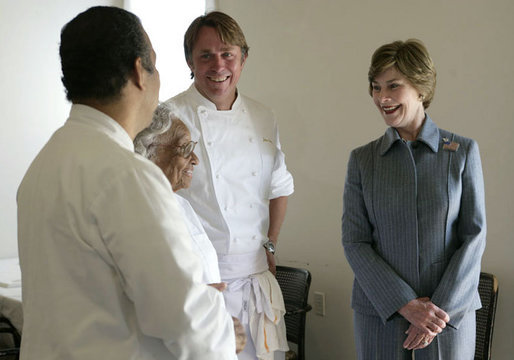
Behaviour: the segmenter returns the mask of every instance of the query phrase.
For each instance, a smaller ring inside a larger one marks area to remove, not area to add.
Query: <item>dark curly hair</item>
[[[136,15],[120,8],[99,6],[88,9],[81,13],[63,27],[61,34],[60,52],[62,73],[62,81],[66,90],[67,99],[73,102],[88,99],[93,99],[104,102],[108,102],[118,99],[121,95],[121,90],[128,81],[129,75],[134,68],[135,60],[140,56],[144,69],[152,73],[155,69],[150,56],[151,48],[139,19]]]

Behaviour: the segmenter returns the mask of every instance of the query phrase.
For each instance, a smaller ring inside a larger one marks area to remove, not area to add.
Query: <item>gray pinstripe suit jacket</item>
[[[478,146],[474,141],[437,128],[428,115],[416,141],[404,142],[394,128],[389,128],[381,138],[352,151],[349,161],[343,199],[342,240],[346,256],[355,274],[352,297],[352,307],[355,311],[380,317],[384,323],[400,308],[414,298],[426,296],[450,315],[450,325],[457,328],[465,313],[482,307],[477,289],[482,254],[485,248],[486,226],[483,177]],[[443,144],[448,139],[460,145],[454,152]]]

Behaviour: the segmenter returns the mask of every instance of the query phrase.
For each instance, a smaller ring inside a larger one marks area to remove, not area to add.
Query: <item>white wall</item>
[[[0,89],[1,118],[0,147],[1,180],[0,193],[0,258],[17,255],[16,192],[22,177],[33,159],[55,130],[64,123],[69,112],[70,105],[65,98],[64,89],[60,79],[61,73],[58,50],[62,26],[82,11],[94,5],[121,5],[123,1],[61,0],[44,1],[34,0],[15,1],[7,0],[0,0],[0,78],[2,82]]]
[[[282,143],[289,167],[295,177],[296,191],[290,199],[288,214],[279,240],[278,257],[281,264],[307,267],[313,274],[311,292],[320,291],[326,293],[326,317],[321,317],[311,312],[307,320],[307,356],[314,360],[353,359],[355,355],[350,304],[352,273],[345,259],[341,244],[340,218],[342,211],[342,192],[350,150],[381,135],[386,128],[367,93],[367,72],[372,52],[380,45],[395,40],[417,37],[425,42],[437,66],[438,82],[434,101],[428,111],[439,126],[477,140],[480,146],[486,186],[488,229],[488,244],[483,260],[483,270],[497,274],[500,284],[500,298],[495,329],[493,356],[497,359],[511,359],[514,352],[514,311],[512,306],[514,295],[514,242],[512,238],[514,231],[514,190],[514,167],[509,156],[514,152],[514,125],[512,107],[514,76],[514,21],[514,2],[510,0],[464,0],[442,1],[395,0],[391,1],[349,0],[217,0],[218,8],[232,15],[243,28],[250,47],[250,55],[240,82],[240,90],[275,109],[280,126]]]
[[[480,143],[485,176],[489,234],[482,269],[496,274],[500,282],[500,299],[495,330],[493,355],[497,359],[509,359],[514,352],[512,299],[514,295],[514,241],[510,238],[514,232],[514,192],[510,189],[514,181],[514,167],[510,164],[508,154],[514,153],[514,121],[510,107],[514,77],[513,23],[514,3],[510,0],[466,0],[443,1],[395,0],[391,2],[362,0],[217,0],[218,7],[236,18],[244,30],[251,49],[241,81],[241,90],[275,109],[281,129],[281,137],[289,167],[295,177],[297,191],[291,198],[287,219],[282,231],[278,257],[280,263],[308,268],[313,274],[312,291],[326,292],[327,314],[324,318],[310,312],[307,325],[307,356],[313,360],[353,359],[354,355],[352,316],[349,303],[353,275],[346,262],[340,242],[341,201],[347,159],[351,149],[381,135],[386,128],[367,94],[366,76],[370,57],[375,48],[392,40],[418,37],[426,43],[436,63],[439,75],[435,101],[428,112],[441,127],[476,139]],[[64,122],[69,109],[60,80],[58,49],[60,28],[79,12],[93,5],[120,5],[122,1],[50,0],[0,1],[0,73],[2,81],[0,92],[2,131],[0,135],[0,164],[1,168],[0,205],[0,257],[16,256],[16,189],[31,161],[56,128]]]
[[[165,101],[191,85],[190,70],[184,58],[183,45],[184,33],[188,26],[196,17],[205,12],[205,0],[190,0],[186,2],[178,0],[173,1],[167,0],[125,0],[123,5],[125,9],[134,13],[140,18],[147,33],[151,39],[152,45],[157,55],[156,66],[159,71],[161,83],[159,95],[160,100]]]

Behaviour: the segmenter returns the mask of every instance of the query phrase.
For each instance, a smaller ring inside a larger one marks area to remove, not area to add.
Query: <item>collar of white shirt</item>
[[[104,113],[90,106],[79,104],[73,104],[70,111],[70,115],[68,121],[81,124],[81,125],[93,128],[107,135],[123,147],[133,152],[134,150],[134,146],[131,138],[122,126],[116,121]]]

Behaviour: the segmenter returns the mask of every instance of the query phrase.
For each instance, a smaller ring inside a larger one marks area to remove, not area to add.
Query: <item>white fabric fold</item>
[[[282,295],[278,283],[273,275],[268,271],[267,271],[244,278],[240,278],[229,282],[226,292],[229,297],[231,292],[242,291],[243,297],[241,316],[240,322],[244,325],[248,324],[250,329],[250,335],[253,341],[258,359],[267,360],[273,360],[274,356],[274,351],[285,351],[289,350],[287,342],[285,324],[283,317],[285,313],[285,307]]]

